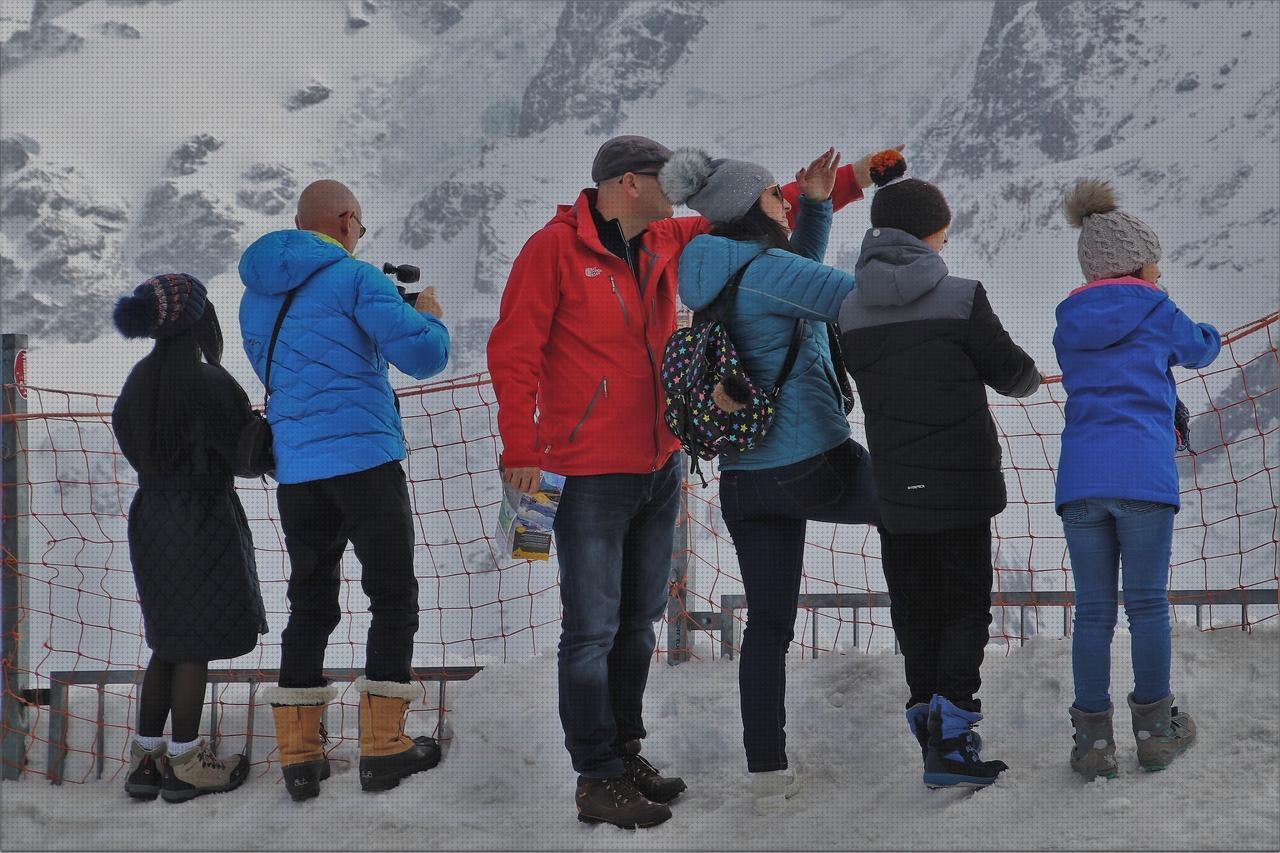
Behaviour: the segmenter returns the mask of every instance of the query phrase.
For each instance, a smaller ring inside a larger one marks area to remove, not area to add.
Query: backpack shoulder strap
[[[754,261],[764,254],[764,249],[751,257],[747,262],[737,269],[717,296],[702,312],[705,319],[714,320],[723,320],[728,308],[733,302],[736,297],[739,287],[747,269]]]
[[[789,377],[798,357],[799,350],[802,344],[805,325],[804,319],[796,319],[790,343],[779,374],[770,392],[771,396],[776,399],[780,392],[783,385]]]

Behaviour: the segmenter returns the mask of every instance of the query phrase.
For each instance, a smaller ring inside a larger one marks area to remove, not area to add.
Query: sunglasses
[[[367,232],[367,229],[356,215],[354,211],[349,211],[339,214],[339,218],[350,216],[360,227],[359,237],[363,238]]]

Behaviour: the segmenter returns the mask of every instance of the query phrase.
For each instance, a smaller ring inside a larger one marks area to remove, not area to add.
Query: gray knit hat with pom
[[[776,182],[768,170],[761,166],[744,161],[720,158],[713,159],[700,149],[684,148],[676,151],[659,172],[659,182],[667,198],[674,204],[685,204],[716,225],[732,222],[746,215],[764,190]]]
[[[1159,262],[1162,253],[1160,241],[1152,229],[1139,219],[1118,209],[1114,192],[1108,183],[1089,179],[1078,181],[1063,203],[1065,215],[1072,226],[1081,230],[1078,245],[1078,257],[1086,282],[1131,275],[1148,263]]]

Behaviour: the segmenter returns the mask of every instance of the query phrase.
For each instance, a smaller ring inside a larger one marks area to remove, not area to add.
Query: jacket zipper
[[[617,287],[615,277],[611,274],[609,278],[612,292],[617,300],[623,315],[624,320],[624,324],[629,326],[629,312],[621,295]]]
[[[626,264],[635,284],[641,308],[641,318],[642,334],[651,370],[651,384],[659,374],[647,333],[647,313],[644,309],[645,295],[640,285],[638,271],[631,263],[631,245],[622,231],[621,222],[615,222],[623,242]],[[659,423],[661,422],[662,400],[655,384],[654,388],[655,406],[654,447],[654,453],[650,472],[656,472],[661,442],[658,433]],[[625,319],[626,310],[612,275],[610,279],[614,287],[614,292],[623,306]]]
[[[577,434],[586,423],[591,415],[594,408],[602,395],[607,398],[607,378],[602,378],[595,391],[584,413],[579,421],[568,435],[567,443],[573,443]]]

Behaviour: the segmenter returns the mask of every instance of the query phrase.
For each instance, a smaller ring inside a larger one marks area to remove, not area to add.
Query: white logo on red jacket
[[[584,273],[586,277],[595,277],[601,275],[603,271],[600,267],[591,266],[585,268]]]

